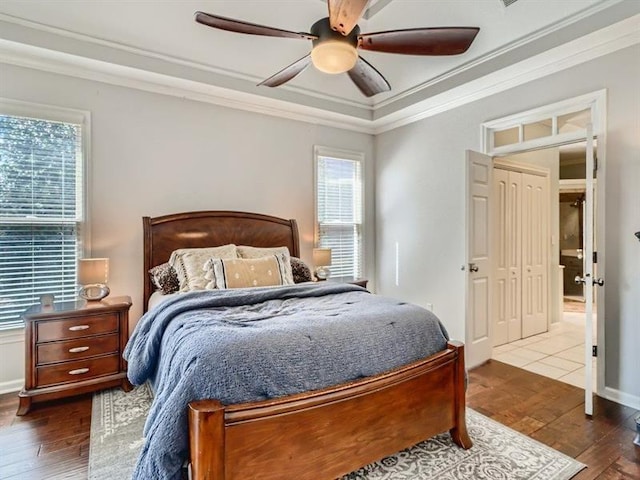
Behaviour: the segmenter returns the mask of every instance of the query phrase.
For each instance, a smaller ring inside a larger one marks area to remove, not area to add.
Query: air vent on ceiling
[[[503,4],[504,2],[505,7],[507,7],[515,3],[518,0],[502,0]]]

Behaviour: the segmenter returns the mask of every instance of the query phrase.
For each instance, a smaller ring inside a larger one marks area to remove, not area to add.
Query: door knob
[[[585,284],[585,279],[579,275],[576,275],[574,279],[574,282],[579,285],[580,284]]]
[[[594,278],[593,281],[593,285],[603,286],[604,284],[604,280],[601,278]]]
[[[469,271],[473,273],[479,271],[479,267],[474,263],[469,263]]]

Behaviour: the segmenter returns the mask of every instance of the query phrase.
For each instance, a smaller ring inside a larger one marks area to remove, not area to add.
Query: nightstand
[[[88,302],[83,300],[55,303],[50,308],[35,304],[23,314],[25,325],[25,387],[20,393],[17,415],[24,415],[30,410],[32,403],[62,398],[121,385],[126,392],[132,388],[126,378],[126,363],[121,354],[128,339],[128,314],[131,304],[130,296],[107,297],[101,301]]]

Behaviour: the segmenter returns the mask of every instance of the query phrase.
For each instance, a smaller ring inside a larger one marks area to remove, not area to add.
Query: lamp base
[[[330,277],[331,273],[329,268],[325,267],[317,267],[315,271],[315,275],[318,280],[326,280]]]
[[[104,284],[89,284],[81,287],[79,291],[79,296],[84,299],[90,301],[99,301],[109,295],[110,291],[109,287]]]

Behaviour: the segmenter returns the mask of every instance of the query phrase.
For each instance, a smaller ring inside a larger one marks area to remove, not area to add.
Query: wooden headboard
[[[252,213],[228,211],[199,211],[174,214],[157,217],[143,217],[144,257],[144,288],[143,309],[146,313],[149,298],[154,290],[148,271],[153,267],[167,262],[172,252],[179,248],[197,248],[218,246],[233,243],[237,245],[246,245],[258,247],[268,247],[287,246],[292,256],[300,257],[297,221],[293,219],[288,220],[266,215]]]

